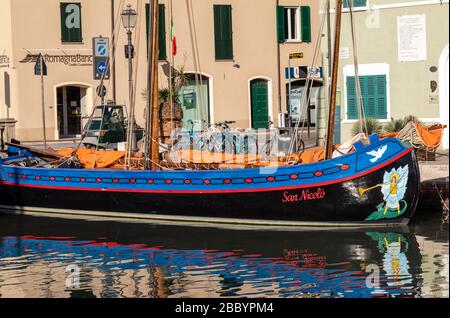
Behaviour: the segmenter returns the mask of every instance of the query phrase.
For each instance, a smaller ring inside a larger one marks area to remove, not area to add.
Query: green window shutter
[[[166,60],[167,56],[166,47],[166,39],[165,18],[165,5],[160,3],[159,8],[158,31],[158,33],[159,39],[158,37],[159,45],[159,61]]]
[[[349,5],[350,1],[352,1],[353,5],[354,8],[361,7],[366,7],[367,5],[367,0],[347,0],[343,0],[343,8],[349,8]]]
[[[368,117],[378,119],[387,119],[387,106],[386,83],[386,75],[375,75],[373,76],[362,76],[361,79],[363,83],[362,88],[362,92],[364,104],[365,115]]]
[[[308,6],[301,6],[300,10],[301,16],[301,34],[302,42],[305,42],[310,43],[311,41],[311,18],[310,7]]]
[[[377,101],[377,97],[375,77],[371,76],[365,76],[361,79],[364,80],[365,86],[367,92],[362,96],[366,97],[364,98],[365,106],[364,104],[365,114],[367,117],[374,118],[378,119],[377,112],[377,106],[376,108]]]
[[[224,60],[233,59],[233,42],[232,38],[233,34],[232,29],[232,9],[231,5],[214,5],[214,20],[215,42],[215,58],[218,60]]]
[[[149,43],[148,42],[148,35],[150,26],[149,13],[149,4],[147,3],[145,4],[146,24],[146,35],[147,51],[147,56],[148,54],[148,47]]]
[[[283,43],[286,41],[285,32],[285,11],[283,6],[277,6],[277,37],[278,43]]]
[[[158,46],[159,52],[158,59],[161,61],[166,60],[167,56],[166,45],[166,39],[165,16],[165,4],[159,4],[158,23]],[[147,53],[148,57],[148,34],[150,26],[150,18],[149,5],[148,2],[145,6],[146,18],[146,33]]]
[[[387,84],[386,75],[378,75],[380,76],[375,76],[375,81],[377,96],[377,100],[376,107],[377,115],[379,119],[387,119]]]
[[[76,43],[77,42],[82,42],[82,31],[81,8],[81,3],[60,3],[61,32],[61,41],[64,42]]]
[[[387,86],[386,75],[375,75],[373,76],[360,76],[360,85],[365,117],[379,119],[387,119]],[[347,119],[358,119],[359,112],[358,107],[355,82],[355,77],[347,77]]]
[[[347,77],[347,119],[351,120],[353,119],[357,119],[358,117],[357,101],[356,88],[356,84],[355,77],[351,76]]]

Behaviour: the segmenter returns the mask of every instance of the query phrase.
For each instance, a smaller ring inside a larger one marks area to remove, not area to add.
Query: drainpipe
[[[111,75],[112,81],[112,97],[115,104],[116,102],[116,79],[115,56],[116,58],[115,51],[115,35],[114,31],[115,23],[115,0],[111,0],[111,41],[112,39],[111,47],[112,47],[111,51],[111,55],[113,58],[111,62],[112,76]]]

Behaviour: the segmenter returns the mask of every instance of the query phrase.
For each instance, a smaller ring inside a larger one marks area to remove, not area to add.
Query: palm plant
[[[172,101],[172,102],[177,104],[180,102],[179,97],[179,90],[172,89],[172,90],[168,88],[163,88],[158,90],[158,98],[159,104],[170,102],[171,99]]]
[[[173,103],[180,104],[179,93],[180,89],[184,86],[188,85],[189,78],[189,74],[184,72],[184,66],[177,69],[173,67],[172,68],[170,83],[172,84],[170,89],[169,87],[166,88],[162,88],[158,90],[158,100],[159,104],[168,103],[172,99]],[[143,99],[147,101],[148,93],[147,89],[144,89],[141,94]]]
[[[419,118],[413,115],[409,115],[405,117],[404,116],[403,122],[404,120],[405,126],[408,122],[412,121],[416,123],[421,124],[421,121],[418,119]]]
[[[410,121],[415,122],[420,124],[420,122],[417,117],[412,115],[408,115],[402,119],[398,119],[394,120],[392,117],[390,122],[384,126],[384,131],[387,132],[398,132],[406,126]]]
[[[391,122],[387,123],[384,127],[384,131],[387,132],[397,132],[399,131],[405,126],[406,122],[402,119],[397,119],[391,118]]]
[[[378,134],[382,132],[382,125],[379,121],[379,120],[371,118],[365,118],[363,125],[364,129],[364,131],[367,135]],[[352,130],[352,134],[355,135],[359,134],[360,132],[359,122],[356,122],[353,126]]]

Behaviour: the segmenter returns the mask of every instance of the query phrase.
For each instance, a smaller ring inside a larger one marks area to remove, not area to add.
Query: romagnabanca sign
[[[92,66],[93,59],[93,55],[73,54],[74,55],[59,54],[55,55],[45,54],[43,56],[45,63],[52,63],[63,64],[69,66]],[[27,54],[25,58],[18,62],[22,63],[35,63],[40,55],[37,54]]]

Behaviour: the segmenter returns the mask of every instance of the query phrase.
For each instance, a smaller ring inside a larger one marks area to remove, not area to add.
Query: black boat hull
[[[200,221],[226,223],[294,225],[322,223],[320,224],[361,225],[392,224],[407,223],[414,213],[419,197],[419,171],[414,152],[410,151],[404,156],[381,168],[363,176],[346,181],[324,185],[284,189],[262,192],[198,193],[170,193],[126,192],[67,190],[28,187],[0,184],[0,208],[4,210],[13,210],[17,212],[40,212],[144,218],[165,220]],[[406,191],[397,209],[387,209],[382,193],[376,189],[362,193],[360,189],[368,189],[374,185],[380,184],[388,171],[409,166]],[[378,210],[378,217],[370,219],[370,215]]]

